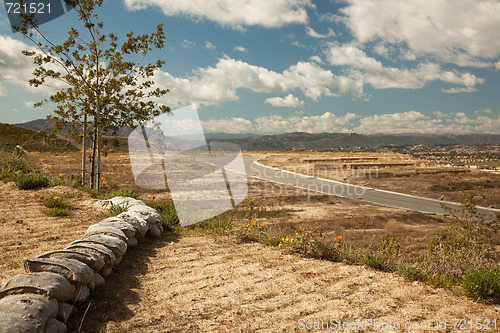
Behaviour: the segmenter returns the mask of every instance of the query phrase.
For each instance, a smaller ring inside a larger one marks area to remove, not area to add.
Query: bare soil
[[[480,304],[462,296],[459,291],[434,288],[419,282],[411,282],[394,274],[375,271],[365,267],[308,259],[288,254],[279,249],[256,244],[239,243],[229,238],[206,236],[191,232],[179,238],[169,233],[159,240],[144,240],[139,247],[130,250],[104,286],[92,296],[87,313],[84,305],[70,323],[70,331],[77,331],[82,320],[84,332],[226,332],[279,332],[298,331],[298,319],[312,322],[336,320],[347,321],[370,319],[381,322],[418,323],[447,319],[450,326],[453,319],[499,319],[500,306]],[[319,231],[331,238],[341,234],[346,245],[367,246],[386,233],[411,241],[409,254],[423,253],[426,242],[445,224],[441,217],[368,204],[355,200],[316,195],[277,185],[251,180],[249,197],[232,212],[236,216],[247,213],[268,227],[278,227],[294,233],[298,226]],[[83,235],[87,227],[103,218],[103,212],[95,209],[95,200],[86,193],[64,186],[32,191],[19,191],[13,183],[0,183],[0,281],[23,272],[22,261],[46,251],[59,248]],[[103,189],[134,187],[128,156],[122,152],[111,152],[104,159],[103,175],[109,183]],[[30,153],[28,157],[36,160],[47,173],[79,174],[79,152],[62,153]],[[36,198],[55,195],[63,197],[71,203],[73,216],[64,218],[48,217],[41,212],[45,208]],[[156,193],[156,200],[170,198],[169,193]],[[137,189],[143,199],[148,199],[152,193]],[[377,331],[370,327],[352,332],[366,332]]]
[[[353,184],[369,186],[380,189],[393,191],[437,199],[442,198],[447,201],[459,201],[457,190],[471,191],[480,186],[487,190],[487,196],[483,198],[478,196],[477,201],[479,205],[488,207],[492,205],[498,208],[500,200],[500,173],[462,167],[437,167],[424,160],[417,160],[407,155],[402,154],[376,153],[330,153],[308,152],[284,152],[275,153],[271,152],[257,153],[252,152],[253,156],[264,157],[260,163],[296,172]],[[358,168],[349,168],[351,163],[365,164]]]

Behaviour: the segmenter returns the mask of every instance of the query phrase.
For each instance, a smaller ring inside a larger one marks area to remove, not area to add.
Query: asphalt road
[[[430,213],[444,214],[448,212],[441,206],[444,204],[448,207],[455,209],[459,207],[457,203],[426,198],[405,194],[375,189],[368,187],[353,185],[340,182],[307,176],[284,171],[276,168],[260,165],[255,158],[245,158],[245,165],[247,176],[253,177],[310,191],[348,198],[352,198],[372,203],[393,207]],[[500,209],[496,209],[481,207],[477,207],[477,212],[484,215],[488,215],[492,216],[496,213],[500,213]]]

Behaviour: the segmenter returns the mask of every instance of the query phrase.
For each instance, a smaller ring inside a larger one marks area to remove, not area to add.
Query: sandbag
[[[6,313],[0,312],[0,333],[36,333],[43,332],[44,327],[46,323],[40,323],[34,320],[27,318],[20,314],[14,313]]]
[[[90,296],[90,290],[87,286],[81,285],[75,290],[75,291],[74,295],[70,298],[69,302],[72,303],[79,305],[86,301]]]
[[[52,272],[60,274],[76,285],[86,285],[93,279],[94,271],[89,266],[77,260],[73,259],[43,258],[34,258],[25,260],[24,264],[26,272]]]
[[[95,254],[99,256],[104,260],[105,264],[113,264],[116,259],[116,255],[107,247],[101,244],[93,243],[80,243],[76,244],[71,244],[64,249],[70,249],[79,252],[91,253]]]
[[[106,279],[108,277],[112,274],[112,266],[110,265],[105,265],[101,270],[99,273],[102,277]]]
[[[85,234],[85,236],[99,235],[106,235],[120,239],[125,242],[127,239],[126,235],[120,230],[114,227],[97,225],[98,226],[92,227],[94,226],[90,226]]]
[[[64,323],[67,322],[68,318],[74,313],[78,311],[78,308],[73,304],[72,304],[65,302],[59,302],[58,305],[58,312],[56,316],[57,319]]]
[[[0,300],[0,313],[21,314],[23,317],[38,323],[43,327],[49,318],[56,317],[58,310],[58,304],[57,300],[53,298],[49,299],[36,295],[24,294],[22,295],[16,295],[5,297]]]
[[[105,246],[111,250],[117,256],[122,256],[126,252],[127,248],[127,243],[117,238],[111,236],[101,235],[94,235],[90,236],[87,236],[82,239],[76,240],[70,244],[79,244],[84,243],[82,244],[91,243],[100,244]]]
[[[148,206],[144,206],[136,205],[138,206],[133,206],[129,208],[128,207],[127,213],[135,213],[140,215],[146,220],[148,224],[155,224],[162,221],[161,215],[158,214],[156,210]]]
[[[97,272],[94,276],[94,278],[89,283],[87,286],[88,286],[90,290],[93,290],[101,285],[105,283],[105,281],[103,277],[98,273]]]
[[[137,238],[133,237],[128,239],[127,240],[127,244],[128,248],[134,247],[138,245],[138,241]]]
[[[0,284],[0,299],[9,295],[24,294],[28,293],[41,295],[48,298],[54,298],[59,301],[62,302],[69,300],[75,292],[75,286],[62,276],[58,274],[50,272],[39,272],[35,273],[25,274],[18,275]]]
[[[116,228],[123,232],[127,238],[130,238],[135,237],[135,233],[137,229],[135,226],[129,223],[122,220],[117,220],[113,221],[101,221],[100,223],[89,226],[89,230],[98,226],[100,226],[111,227]]]
[[[103,267],[105,263],[103,258],[98,255],[94,253],[86,252],[80,252],[72,250],[56,250],[48,252],[38,256],[38,258],[49,258],[70,259],[74,259],[79,261],[87,265],[93,270],[97,272]]]
[[[161,236],[161,232],[159,228],[158,228],[154,225],[150,225],[149,229],[146,235],[152,237],[156,238],[160,238]]]
[[[67,332],[67,328],[65,324],[54,318],[49,318],[49,319],[46,324],[43,332],[46,333],[63,333]]]

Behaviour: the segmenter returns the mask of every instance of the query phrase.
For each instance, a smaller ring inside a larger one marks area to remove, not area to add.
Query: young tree
[[[96,9],[102,5],[103,0],[63,0],[67,6],[73,6],[78,16],[79,28],[70,28],[65,41],[59,44],[52,42],[41,31],[34,14],[22,14],[22,24],[15,28],[34,44],[37,50],[24,50],[23,54],[32,58],[35,65],[34,76],[29,82],[32,86],[50,85],[52,81],[60,81],[62,87],[56,93],[34,105],[39,107],[51,101],[58,106],[50,117],[55,121],[55,131],[66,127],[66,132],[76,136],[82,135],[82,178],[85,179],[85,139],[87,132],[87,116],[93,117],[91,131],[93,142],[91,188],[96,184],[99,191],[100,170],[101,132],[109,130],[117,131],[121,127],[134,125],[151,119],[159,114],[169,112],[169,107],[152,101],[166,94],[169,90],[156,87],[152,78],[155,72],[165,63],[161,60],[145,64],[141,63],[152,50],[163,48],[165,39],[162,24],[157,26],[156,32],[137,36],[132,32],[128,32],[126,41],[120,45],[117,37],[114,33],[102,34],[104,23],[98,20]],[[97,152],[97,171],[93,171]]]

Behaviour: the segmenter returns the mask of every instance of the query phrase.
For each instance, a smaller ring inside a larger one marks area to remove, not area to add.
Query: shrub
[[[180,222],[176,211],[175,206],[172,202],[158,201],[152,200],[145,203],[156,210],[161,215],[163,227],[170,231],[174,230],[180,226]]]
[[[70,216],[71,214],[70,210],[67,208],[61,208],[57,207],[47,210],[43,211],[44,214],[48,216],[57,217],[61,217]]]
[[[0,179],[8,179],[14,176],[20,171],[22,172],[27,163],[22,152],[18,151],[8,152],[10,151],[0,150]],[[18,167],[22,167],[21,169]]]
[[[126,207],[119,205],[112,205],[110,209],[108,211],[106,215],[109,217],[113,217],[118,215],[122,213],[127,211],[127,207]]]
[[[340,261],[341,259],[340,243],[327,242],[322,234],[318,234],[308,230],[303,230],[302,232],[294,234],[296,236],[288,236],[284,238],[282,244],[293,252],[307,257],[332,261]]]
[[[108,191],[106,195],[108,199],[115,197],[130,197],[136,199],[138,198],[138,194],[132,189],[116,189]]]
[[[46,176],[42,175],[28,174],[18,174],[16,177],[16,183],[19,189],[26,190],[30,189],[34,189],[42,187],[46,187],[50,185],[50,181],[49,180]]]
[[[361,258],[361,262],[366,265],[378,270],[386,271],[390,271],[391,269],[390,268],[388,256],[377,253],[365,253]]]
[[[464,276],[461,283],[463,289],[468,296],[475,299],[500,304],[500,267],[488,267],[469,272],[469,273]]]
[[[48,208],[56,208],[65,209],[63,208],[69,209],[70,207],[70,205],[61,198],[57,196],[53,196],[46,199],[45,198],[44,205]]]

